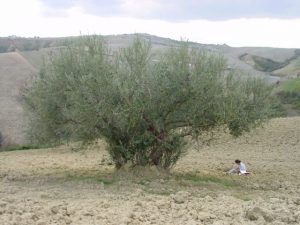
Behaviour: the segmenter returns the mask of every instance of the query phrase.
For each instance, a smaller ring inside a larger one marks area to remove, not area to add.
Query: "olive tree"
[[[129,162],[133,165],[156,165],[166,169],[175,164],[184,151],[185,137],[190,136],[196,138],[202,134],[219,127],[227,127],[232,135],[238,136],[261,124],[269,117],[269,105],[268,98],[270,90],[266,83],[259,79],[240,76],[236,73],[226,71],[226,60],[220,55],[189,47],[186,41],[177,46],[171,47],[159,54],[152,56],[150,43],[138,37],[127,47],[113,52],[100,36],[84,36],[49,57],[39,75],[28,87],[24,94],[26,102],[26,107],[31,113],[30,131],[32,140],[40,142],[81,141],[86,144],[100,138],[107,140],[109,153],[117,168]]]

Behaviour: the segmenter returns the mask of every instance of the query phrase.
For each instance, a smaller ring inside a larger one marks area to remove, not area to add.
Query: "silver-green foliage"
[[[188,43],[183,42],[180,46],[171,48],[154,60],[150,52],[151,48],[149,43],[137,37],[130,46],[117,52],[111,52],[103,40],[98,36],[88,36],[74,42],[49,58],[39,75],[26,91],[25,96],[27,107],[31,113],[31,135],[35,142],[54,142],[68,140],[81,141],[88,143],[99,138],[103,138],[108,142],[109,152],[117,167],[121,166],[130,161],[134,165],[143,165],[154,164],[169,169],[179,158],[183,152],[186,136],[198,137],[204,132],[220,127],[228,127],[231,133],[236,136],[259,125],[268,117],[269,108],[268,97],[271,89],[261,80],[239,77],[236,73],[226,72],[226,62],[222,56],[209,53],[202,50],[189,48]]]

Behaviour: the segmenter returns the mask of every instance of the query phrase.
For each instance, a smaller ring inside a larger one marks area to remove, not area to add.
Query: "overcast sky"
[[[51,37],[72,36],[81,34],[104,34],[145,33],[176,39],[184,38],[201,43],[226,44],[233,46],[259,46],[282,47],[293,47],[300,48],[300,0],[0,0],[0,36],[16,35],[26,37],[38,36],[43,37]]]

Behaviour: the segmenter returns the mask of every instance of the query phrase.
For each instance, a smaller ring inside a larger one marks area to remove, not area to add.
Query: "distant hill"
[[[297,76],[300,72],[300,49],[266,48],[268,47],[231,47],[227,45],[209,45],[192,42],[189,44],[193,47],[206,49],[206,50],[222,54],[227,58],[230,67],[240,69],[250,74],[265,76],[273,81],[281,78]],[[33,37],[35,38],[25,38],[13,36],[0,38],[0,53],[12,52],[17,51],[22,52],[23,56],[38,67],[41,65],[43,53],[47,52],[54,47],[58,47],[65,46],[69,39],[73,39],[78,37],[45,38]],[[179,41],[147,34],[138,34],[151,42],[153,47],[153,51],[161,50],[172,45],[178,45]],[[113,50],[121,47],[125,47],[134,38],[135,34],[124,34],[122,35],[113,35],[103,36]]]
[[[31,38],[26,38],[11,36],[9,37],[0,37],[0,131],[7,141],[14,143],[21,143],[25,142],[25,137],[23,131],[26,125],[23,116],[23,110],[18,100],[20,88],[30,79],[30,77],[37,73],[41,67],[44,58],[49,52],[54,51],[59,47],[64,47],[69,39],[79,38],[77,37],[47,38],[41,38],[37,37]],[[300,49],[294,49],[246,47],[237,48],[226,45],[209,45],[192,42],[189,45],[194,48],[200,48],[212,52],[222,54],[228,61],[228,69],[235,68],[249,75],[265,77],[271,82],[275,82],[290,77],[300,76]],[[139,34],[144,38],[152,42],[152,50],[154,54],[158,52],[163,51],[171,46],[178,45],[179,41],[146,34]],[[104,38],[113,50],[126,46],[132,41],[135,36],[134,34],[125,34],[123,35],[114,35],[104,36]]]
[[[7,37],[0,37],[0,53],[12,52],[17,50],[20,51],[29,51],[38,50],[42,48],[47,48],[52,47],[61,46],[65,45],[65,42],[66,38],[41,38],[37,37],[31,38],[25,38],[14,36],[11,36]]]

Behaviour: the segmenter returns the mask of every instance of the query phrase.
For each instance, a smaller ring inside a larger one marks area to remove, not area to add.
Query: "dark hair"
[[[237,163],[237,164],[241,163],[241,161],[237,159],[236,158],[235,163]]]

